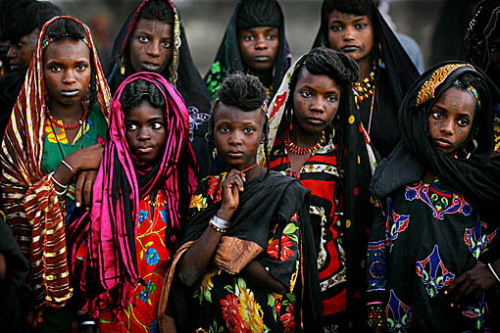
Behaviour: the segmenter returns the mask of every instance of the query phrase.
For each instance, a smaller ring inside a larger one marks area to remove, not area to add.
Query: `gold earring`
[[[212,152],[212,156],[213,160],[215,160],[217,155],[217,148],[214,148]]]

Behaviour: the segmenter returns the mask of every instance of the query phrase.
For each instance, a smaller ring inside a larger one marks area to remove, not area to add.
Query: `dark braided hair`
[[[174,23],[174,13],[172,8],[169,4],[164,1],[160,0],[148,0],[144,5],[141,11],[140,18],[150,20],[156,19],[163,22],[168,23]]]
[[[55,39],[62,38],[70,38],[74,40],[83,40],[87,38],[86,33],[84,27],[77,22],[71,19],[65,18],[61,18],[54,21],[47,27],[45,32],[45,36]],[[97,97],[97,84],[96,69],[94,65],[94,57],[98,55],[93,54],[92,50],[89,49],[89,58],[91,70],[90,83],[90,87],[88,103],[89,110],[91,110],[94,103]]]
[[[214,133],[214,116],[216,108],[219,102],[222,102],[224,105],[236,107],[244,112],[249,112],[261,109],[264,114],[265,119],[263,129],[264,137],[264,147],[267,147],[268,137],[268,130],[269,124],[267,116],[265,113],[265,101],[267,97],[266,89],[257,77],[252,75],[240,73],[236,73],[227,76],[217,94],[218,96],[213,105],[209,122],[208,142],[210,152],[215,148]],[[265,153],[267,168],[269,170],[269,158],[267,149],[265,149]]]
[[[159,89],[154,83],[140,79],[138,79],[128,84],[124,89],[120,98],[120,102],[124,111],[128,111],[138,106],[143,102],[147,102],[154,108],[160,108],[164,111],[166,103],[165,99],[162,93]]]
[[[490,45],[496,38],[500,36],[500,0],[485,0],[480,2],[477,6],[473,17],[466,32],[464,44],[465,58],[467,61],[487,72],[490,65]]]
[[[271,27],[280,27],[282,23],[281,20],[281,14],[279,5],[276,0],[243,0],[238,10],[237,25],[237,30],[248,29],[256,27],[262,27],[266,26]]]

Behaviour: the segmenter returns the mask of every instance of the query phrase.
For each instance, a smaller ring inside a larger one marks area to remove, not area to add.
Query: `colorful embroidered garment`
[[[252,6],[251,0],[239,0],[232,15],[214,61],[210,69],[205,77],[207,88],[213,99],[217,98],[216,94],[228,74],[239,72],[247,72],[240,53],[238,35],[238,14],[243,1],[248,2],[247,6]],[[288,43],[285,34],[284,19],[279,3],[275,0],[270,0],[266,5],[269,12],[274,13],[275,5],[279,13],[279,47],[274,66],[274,76],[272,84],[268,89],[269,101],[274,95],[275,91],[271,90],[278,88],[284,75],[290,66],[291,62],[291,55]],[[264,18],[247,18],[248,21],[258,20],[262,21],[254,25],[256,26],[270,26],[270,22],[263,22],[269,19],[276,20],[276,17],[262,19]]]
[[[487,303],[497,297],[494,292],[482,295],[479,300],[466,302],[459,308],[450,306],[452,301],[443,292],[459,277],[474,266],[479,258],[483,263],[498,259],[498,251],[492,257],[490,248],[499,243],[497,209],[500,198],[500,159],[490,157],[493,149],[493,101],[486,76],[469,64],[458,62],[449,62],[437,66],[423,74],[406,96],[402,106],[400,119],[403,132],[403,140],[388,158],[379,164],[371,185],[372,190],[382,204],[371,231],[367,262],[368,291],[367,302],[369,310],[368,322],[371,327],[385,327],[391,332],[489,332],[492,323]],[[457,158],[450,158],[434,146],[427,129],[428,117],[435,102],[446,90],[455,85],[456,80],[471,82],[481,101],[481,107],[476,107],[474,124],[463,150],[457,151]],[[432,182],[420,181],[426,169],[436,177]],[[477,150],[467,153],[467,142],[472,139],[477,140]]]
[[[343,92],[347,92],[347,99],[342,94],[338,110],[338,127],[333,130],[327,128],[326,140],[308,159],[297,176],[304,187],[311,190],[311,220],[315,237],[315,244],[318,255],[318,265],[323,303],[323,323],[326,329],[334,330],[336,326],[349,327],[349,322],[360,323],[363,313],[362,292],[365,288],[363,261],[366,251],[368,221],[371,210],[368,187],[372,171],[375,167],[375,159],[369,143],[369,139],[364,130],[357,109],[352,106],[353,100],[350,86],[352,81],[345,78],[337,80]],[[290,164],[287,151],[283,143],[284,139],[283,131],[290,128],[289,120],[293,103],[289,98],[294,95],[290,89],[291,81],[308,61],[305,54],[294,64],[287,73],[267,112],[270,120],[269,145],[271,168],[290,175]],[[352,329],[360,329],[357,325]]]
[[[319,298],[317,275],[314,264],[315,258],[305,202],[307,193],[297,181],[271,171],[267,174],[254,178],[245,183],[245,191],[240,194],[240,203],[238,211],[231,221],[231,226],[221,239],[213,261],[198,281],[191,289],[179,284],[172,284],[178,260],[194,243],[206,229],[209,220],[221,206],[222,181],[226,174],[206,177],[193,196],[190,208],[191,218],[183,240],[184,244],[177,252],[166,280],[163,298],[166,302],[160,308],[160,317],[163,313],[168,299],[168,314],[175,318],[178,332],[193,332],[197,330],[201,332],[295,332],[299,327],[303,327],[308,331],[313,332],[319,323],[314,321],[314,316],[318,314]],[[245,279],[241,272],[252,260],[258,260],[271,275],[289,289],[289,293],[282,295],[269,292]]]
[[[118,318],[114,317],[113,309],[105,309],[99,319],[99,328],[101,332],[158,332],[157,309],[163,283],[171,256],[169,249],[164,243],[170,229],[167,210],[167,198],[163,189],[157,193],[154,205],[150,205],[149,197],[141,199],[139,203],[139,215],[137,233],[136,249],[138,274],[140,278],[138,283],[134,287],[127,290],[125,297],[128,301],[125,308],[121,311]]]
[[[45,38],[45,31],[52,22],[61,19],[73,20],[84,28],[91,55],[91,65],[95,70],[96,87],[98,108],[96,112],[101,113],[106,120],[110,102],[110,95],[89,30],[82,22],[70,17],[56,17],[45,24],[41,31],[25,81],[12,113],[11,120],[6,130],[1,154],[2,174],[0,183],[7,220],[14,233],[23,253],[31,261],[31,274],[29,279],[34,305],[39,306],[45,304],[55,307],[63,307],[73,293],[69,283],[69,270],[67,260],[65,228],[64,223],[67,214],[62,200],[57,196],[53,183],[44,172],[51,169],[44,170],[43,164],[45,159],[52,159],[45,147],[46,140],[45,127],[47,117],[46,106],[46,90],[43,71],[43,53],[42,42]],[[60,159],[59,152],[50,151],[50,155],[55,154]]]
[[[418,76],[418,71],[392,30],[387,24],[372,0],[357,1],[353,6],[347,1],[329,0],[323,0],[321,12],[321,24],[312,47],[324,46],[331,47],[328,39],[329,23],[329,16],[332,10],[347,11],[346,7],[352,6],[358,9],[364,5],[365,16],[369,14],[374,38],[372,54],[374,61],[374,83],[367,90],[375,92],[369,97],[352,106],[358,108],[364,126],[370,136],[373,147],[382,157],[386,157],[398,143],[401,137],[401,132],[398,126],[398,109],[406,93]]]
[[[134,313],[142,313],[144,317],[135,319],[137,324],[146,322],[149,330],[155,316],[156,298],[151,298],[151,305],[145,310],[136,303],[142,301],[136,297],[138,292],[152,293],[152,289],[141,289],[150,274],[160,275],[169,259],[170,253],[174,253],[177,248],[190,197],[196,184],[195,165],[194,155],[189,140],[189,119],[187,110],[178,91],[159,74],[147,72],[140,72],[130,76],[120,86],[114,98],[110,114],[110,141],[106,146],[102,162],[93,189],[93,201],[91,213],[83,216],[76,227],[71,230],[71,236],[78,237],[88,234],[89,270],[81,288],[87,292],[88,312],[98,319],[103,312],[112,315],[113,322],[126,332]],[[125,86],[136,80],[143,80],[154,84],[160,91],[167,104],[164,110],[166,139],[164,153],[155,165],[149,166],[137,159],[131,152],[127,142],[125,131],[125,117],[120,100]],[[157,198],[155,212],[141,209],[141,201],[159,190],[164,190],[165,199]],[[152,218],[150,229],[145,231],[142,222],[147,217]],[[156,228],[160,236],[149,235],[155,239],[145,241],[152,229]],[[161,281],[159,277],[153,280],[157,289],[161,287]],[[90,232],[86,228],[89,215],[91,220]],[[103,318],[110,320],[109,315]],[[125,319],[124,325],[119,323]]]

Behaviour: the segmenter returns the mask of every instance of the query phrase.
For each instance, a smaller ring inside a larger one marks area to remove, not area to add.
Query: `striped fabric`
[[[9,124],[6,130],[0,154],[2,172],[0,185],[7,221],[11,227],[23,253],[31,262],[30,286],[33,290],[34,306],[40,306],[44,303],[57,308],[62,307],[73,294],[69,282],[69,273],[66,250],[65,221],[65,206],[58,200],[52,180],[40,170],[43,156],[46,93],[43,71],[43,50],[41,44],[48,26],[53,22],[62,18],[71,19],[84,27],[96,70],[98,102],[105,117],[110,104],[110,95],[88,27],[76,19],[69,17],[56,17],[47,22],[41,31],[30,67],[27,72],[24,84],[14,107]]]

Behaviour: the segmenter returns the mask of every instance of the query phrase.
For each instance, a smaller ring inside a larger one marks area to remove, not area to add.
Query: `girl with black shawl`
[[[209,71],[205,77],[207,87],[213,99],[217,98],[217,93],[227,75],[238,72],[247,72],[258,77],[267,90],[268,101],[272,98],[291,62],[291,56],[287,40],[285,35],[284,18],[280,5],[276,0],[240,0],[236,6],[214,61]]]
[[[362,292],[366,289],[362,262],[365,257],[367,238],[366,231],[369,226],[371,208],[368,187],[374,165],[373,154],[356,108],[352,107],[351,83],[357,79],[358,68],[355,62],[341,53],[323,47],[314,49],[300,58],[287,74],[268,111],[270,119],[270,137],[268,149],[271,153],[269,165],[273,169],[300,180],[303,186],[312,192],[309,211],[315,238],[315,249],[318,254],[318,267],[323,309],[322,318],[325,332],[347,331],[350,327],[354,332],[362,331],[364,307]]]
[[[107,77],[112,94],[114,93],[123,80],[132,74],[141,71],[147,71],[159,73],[178,89],[184,100],[189,113],[190,121],[190,139],[198,161],[209,161],[205,137],[206,127],[202,130],[200,126],[208,120],[211,100],[206,88],[205,84],[193,62],[187,40],[182,19],[176,6],[169,0],[144,0],[131,14],[122,27],[113,48],[110,71]],[[206,164],[202,162],[201,167]]]
[[[408,55],[371,0],[324,0],[321,11],[321,25],[315,40],[313,47],[324,46],[344,53],[357,62],[360,69],[360,74],[358,79],[352,86],[354,94],[354,105],[359,111],[364,126],[368,133],[377,152],[383,157],[387,156],[397,144],[400,138],[400,133],[397,121],[397,112],[404,95],[412,83],[418,76],[418,72]]]
[[[317,331],[320,302],[314,252],[306,205],[308,192],[295,180],[257,165],[256,156],[261,142],[266,141],[267,121],[264,110],[265,89],[256,77],[238,74],[228,77],[220,90],[212,112],[210,138],[224,162],[228,171],[216,176],[210,176],[204,179],[195,192],[190,207],[190,220],[184,235],[183,244],[176,253],[164,287],[163,306],[160,306],[160,320],[169,301],[167,314],[160,323],[163,331],[169,331],[175,324],[177,332],[233,332],[237,331],[254,332],[293,332],[297,330],[312,332]]]
[[[403,135],[402,140],[388,158],[379,164],[371,184],[372,191],[381,203],[378,216],[373,223],[368,250],[368,322],[373,329],[403,332],[430,332],[495,331],[488,317],[494,310],[488,302],[497,297],[494,293],[483,293],[494,285],[499,285],[500,262],[498,250],[498,226],[497,209],[500,202],[500,159],[490,157],[493,149],[493,102],[498,96],[492,96],[489,88],[491,84],[484,74],[467,63],[449,62],[437,66],[423,74],[408,92],[401,106],[399,119]]]

